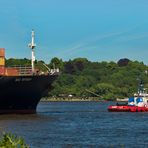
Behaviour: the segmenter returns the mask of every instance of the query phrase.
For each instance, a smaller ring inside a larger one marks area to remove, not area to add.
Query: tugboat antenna
[[[34,42],[34,38],[35,34],[33,29],[32,32],[31,37],[32,39],[30,44],[28,44],[29,49],[30,47],[31,49],[31,63],[32,69],[32,73],[34,73],[34,66],[35,56],[34,49],[36,46],[36,44]]]

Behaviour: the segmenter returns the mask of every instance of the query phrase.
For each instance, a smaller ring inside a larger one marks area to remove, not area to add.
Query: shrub
[[[19,137],[10,133],[4,133],[0,140],[0,148],[29,148],[29,145],[28,147],[26,143],[25,145],[24,139],[21,137]]]

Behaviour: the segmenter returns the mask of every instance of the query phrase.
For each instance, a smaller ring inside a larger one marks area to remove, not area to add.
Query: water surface
[[[11,132],[23,137],[28,145],[29,145],[33,148],[84,148],[103,148],[110,147],[114,148],[118,147],[141,148],[148,148],[148,112],[143,113],[141,112],[137,113],[115,112],[107,112],[107,106],[111,104],[115,104],[115,102],[40,102],[37,109],[37,114],[33,115],[0,115],[0,129],[1,133],[4,131]]]

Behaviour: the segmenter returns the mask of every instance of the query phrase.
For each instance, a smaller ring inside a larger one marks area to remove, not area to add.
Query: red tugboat
[[[141,82],[138,90],[138,93],[134,94],[134,97],[130,98],[129,99],[127,103],[125,104],[119,104],[117,103],[116,105],[112,105],[108,107],[108,111],[113,112],[148,112],[148,94],[146,93],[142,83]]]

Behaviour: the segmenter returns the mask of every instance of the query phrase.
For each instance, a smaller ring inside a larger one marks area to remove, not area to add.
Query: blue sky
[[[134,60],[142,61],[147,65],[148,63],[148,0],[11,0],[0,0],[1,9],[0,10],[0,47],[4,47],[6,50],[6,57],[21,58],[31,58],[30,50],[27,46],[31,39],[30,35],[32,28],[35,30],[35,41],[37,45],[36,50],[36,58],[39,60],[44,60],[47,64],[54,57],[62,58],[64,61],[67,60],[79,57],[85,57],[92,61],[113,61],[117,62],[120,58],[127,58]]]

